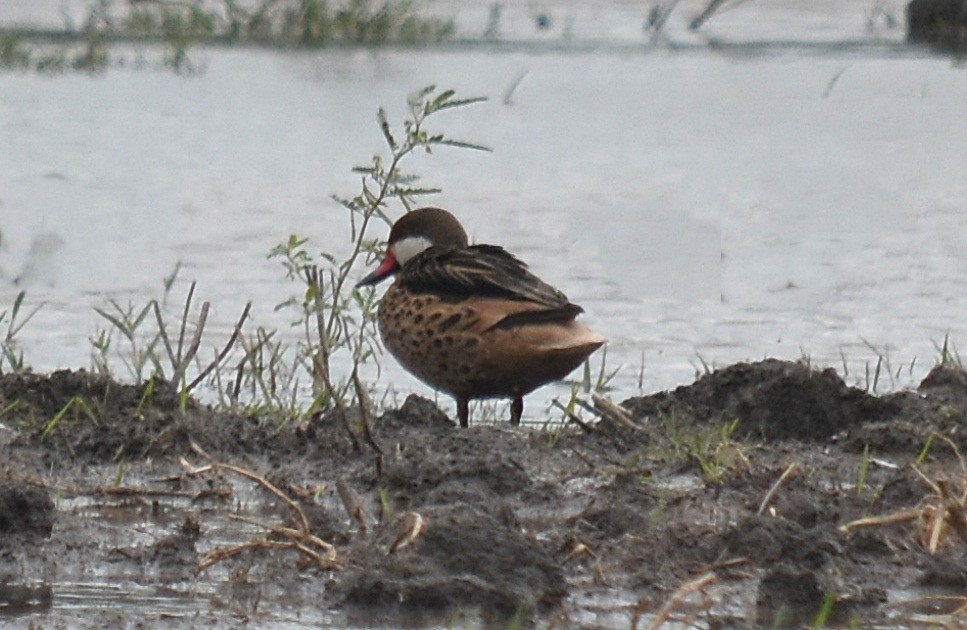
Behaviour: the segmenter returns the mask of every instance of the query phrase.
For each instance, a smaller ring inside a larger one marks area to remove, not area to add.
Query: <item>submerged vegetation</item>
[[[322,0],[258,0],[251,2],[191,0],[183,3],[144,2],[114,3],[109,0],[96,0],[87,10],[83,24],[66,23],[62,31],[51,32],[16,29],[0,32],[0,67],[56,71],[69,69],[99,71],[114,63],[123,63],[123,58],[112,56],[112,44],[131,42],[164,44],[164,64],[181,73],[195,69],[188,54],[195,44],[246,45],[287,48],[321,48],[329,46],[417,46],[445,41],[455,35],[453,20],[418,15],[412,3],[406,0],[347,0],[341,3]]]

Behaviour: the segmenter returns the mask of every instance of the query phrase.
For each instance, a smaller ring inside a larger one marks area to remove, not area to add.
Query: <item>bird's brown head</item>
[[[466,248],[469,243],[467,234],[457,219],[449,211],[428,207],[409,212],[396,221],[391,230],[386,253],[378,268],[358,282],[356,286],[373,285],[394,274],[410,260],[430,247],[438,247],[451,249]]]

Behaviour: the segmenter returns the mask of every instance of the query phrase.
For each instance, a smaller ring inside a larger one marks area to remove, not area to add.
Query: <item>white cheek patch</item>
[[[429,240],[424,237],[417,237],[407,237],[398,241],[392,245],[391,249],[393,253],[400,265],[406,264],[406,262],[429,248],[432,244]]]

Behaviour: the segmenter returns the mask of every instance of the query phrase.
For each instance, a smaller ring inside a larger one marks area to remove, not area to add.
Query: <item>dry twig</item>
[[[945,478],[930,479],[916,464],[909,464],[911,468],[930,490],[917,508],[901,510],[889,515],[859,519],[841,526],[840,531],[845,534],[861,528],[890,525],[907,522],[918,522],[917,533],[920,544],[931,554],[935,554],[951,536],[951,531],[967,545],[967,464],[956,445],[947,437],[940,435],[940,439],[949,445],[957,459],[961,470],[957,481],[962,489],[959,496],[950,480]]]
[[[594,404],[594,408],[600,412],[603,418],[609,421],[613,424],[637,431],[642,430],[642,427],[634,423],[627,411],[622,407],[612,402],[612,401],[597,394],[592,394],[592,400]]]
[[[669,618],[674,609],[687,597],[693,593],[700,591],[718,580],[718,576],[714,571],[710,571],[684,583],[678,587],[656,613],[650,624],[648,626],[648,630],[658,630]],[[637,619],[633,623],[632,628],[636,630],[637,624]]]
[[[356,492],[343,480],[339,478],[336,485],[337,493],[342,501],[348,515],[359,524],[359,532],[365,536],[368,528],[368,524],[371,518],[362,500]]]
[[[780,487],[791,479],[798,471],[798,465],[795,463],[788,465],[778,479],[769,490],[764,497],[758,509],[757,514],[761,515],[773,500]]]
[[[420,514],[416,512],[407,512],[400,517],[397,521],[397,534],[392,544],[390,545],[388,553],[391,554],[411,546],[424,532],[426,528],[425,522]]]
[[[566,557],[561,562],[562,566],[576,559],[585,555],[589,555],[597,560],[597,555],[586,545],[576,540],[573,547]]]
[[[593,427],[585,422],[570,411],[556,398],[552,400],[552,405],[564,413],[568,421],[576,424],[586,433],[593,433]]]
[[[241,315],[234,328],[227,343],[211,363],[210,363],[187,385],[186,390],[190,392],[200,383],[216,368],[221,364],[234,346],[240,335],[243,326],[249,315],[252,304],[249,300],[244,308]]]
[[[368,444],[372,447],[381,458],[384,453],[383,449],[374,438],[371,427],[372,423],[372,404],[369,396],[358,374],[358,366],[352,371],[352,378],[359,403],[361,419],[364,435]]]
[[[252,549],[276,548],[293,549],[313,560],[320,567],[326,569],[335,569],[340,568],[334,546],[312,534],[309,524],[304,512],[299,504],[263,477],[247,469],[215,461],[196,444],[191,443],[193,450],[209,460],[209,465],[201,467],[193,467],[182,457],[180,462],[190,475],[198,475],[220,470],[234,473],[253,481],[286,503],[296,518],[298,527],[294,528],[241,515],[232,515],[231,518],[263,528],[270,534],[283,539],[279,540],[268,538],[214,550],[204,556],[197,566],[199,572],[222,560]]]
[[[930,627],[947,628],[962,628],[967,617],[967,596],[959,595],[931,595],[909,600],[897,602],[892,606],[896,608],[927,607],[938,612],[931,614],[914,614],[910,616],[910,620]],[[940,612],[941,609],[947,612]]]
[[[839,527],[839,531],[844,534],[849,534],[856,530],[871,527],[877,527],[913,521],[919,519],[922,515],[922,509],[917,508],[898,511],[892,514],[888,515],[873,517],[866,517],[852,521]]]
[[[696,592],[703,591],[708,586],[718,581],[723,577],[720,572],[738,567],[750,563],[749,558],[739,557],[720,562],[707,566],[699,576],[680,585],[668,598],[655,615],[648,626],[648,630],[658,630],[670,617],[675,608],[687,597]],[[650,600],[641,600],[634,609],[631,626],[632,630],[636,630],[641,617],[648,609],[651,604]]]

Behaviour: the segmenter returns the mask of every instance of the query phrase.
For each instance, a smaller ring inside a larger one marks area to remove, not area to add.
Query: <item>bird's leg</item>
[[[516,427],[520,425],[523,408],[523,400],[522,396],[518,396],[511,402],[511,424]]]
[[[466,428],[469,426],[469,398],[462,396],[456,397],[458,417],[459,421],[461,427]]]

